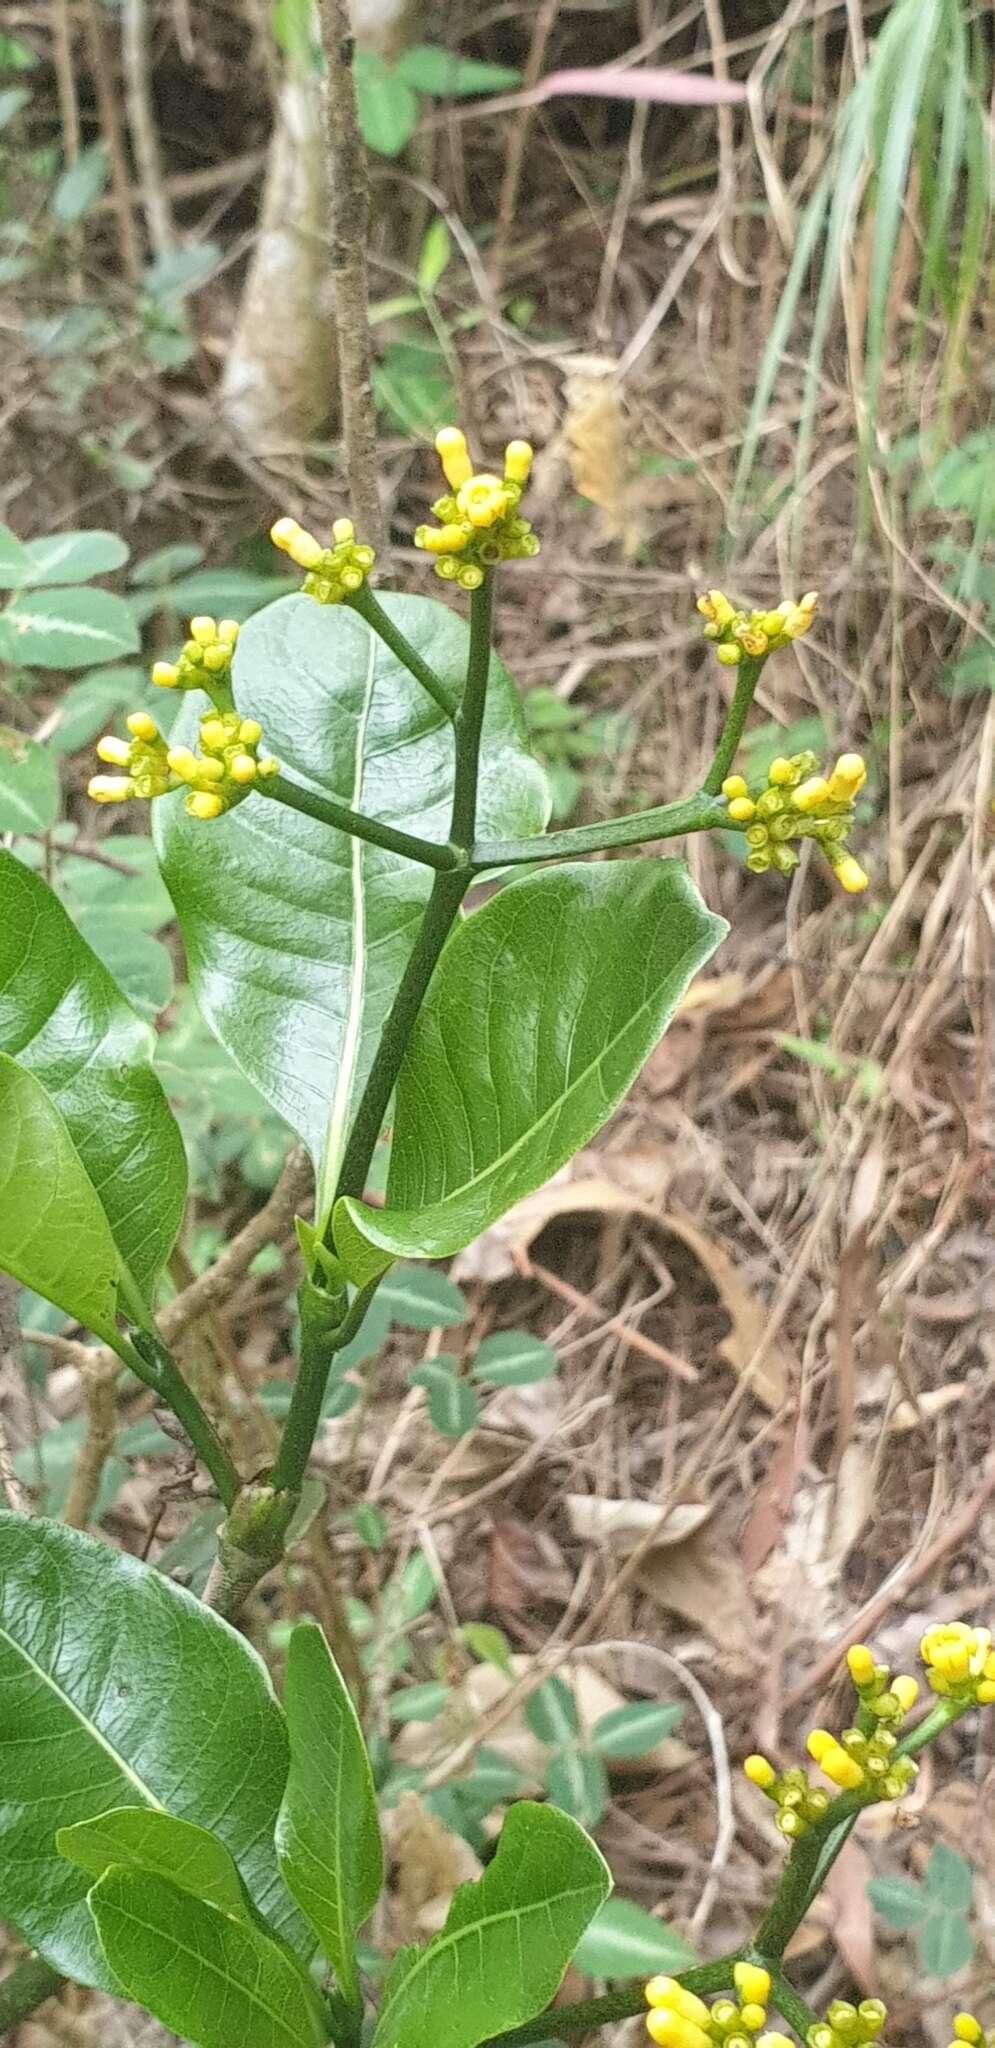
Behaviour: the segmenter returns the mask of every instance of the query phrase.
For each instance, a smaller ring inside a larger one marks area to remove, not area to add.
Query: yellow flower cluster
[[[771,611],[738,609],[721,590],[712,589],[697,598],[697,610],[707,619],[703,634],[716,644],[717,659],[725,666],[737,666],[745,655],[759,660],[809,631],[814,619],[818,602],[817,592],[807,592],[800,600],[786,599]]]
[[[464,589],[472,590],[481,586],[486,569],[503,560],[535,556],[540,546],[529,522],[516,512],[531,468],[533,450],[525,440],[514,440],[506,446],[503,476],[474,471],[463,432],[454,426],[442,428],[434,441],[450,491],[432,504],[439,526],[420,525],[414,533],[415,545],[434,555],[436,573],[445,580],[454,580]]]
[[[191,619],[189,636],[176,663],[157,661],[152,668],[152,681],[159,687],[187,690],[197,688],[205,691],[220,708],[229,708],[231,703],[230,677],[233,655],[239,629],[237,622],[226,618],[217,623],[211,616],[203,615]]]
[[[921,1652],[929,1686],[937,1695],[971,1704],[995,1704],[995,1654],[990,1631],[984,1628],[972,1628],[961,1621],[930,1628],[922,1639]]]
[[[97,802],[122,802],[134,797],[152,799],[184,785],[189,789],[185,807],[190,815],[205,821],[218,817],[247,795],[258,777],[266,778],[278,772],[278,762],[271,756],[257,754],[263,730],[256,720],[242,719],[236,711],[212,712],[201,720],[200,737],[203,753],[198,756],[185,746],[168,746],[149,714],[135,711],[126,720],[131,739],[127,742],[109,734],[97,743],[98,758],[127,771],[117,776],[98,775],[89,780],[88,793]]]
[[[912,1676],[898,1675],[892,1678],[888,1665],[878,1665],[869,1646],[855,1643],[847,1652],[848,1669],[859,1698],[862,1713],[878,1723],[899,1724],[919,1698],[919,1684]]]
[[[817,757],[807,750],[792,757],[778,757],[769,766],[766,786],[752,795],[743,776],[729,775],[722,785],[730,822],[742,829],[748,846],[747,865],[753,872],[763,872],[773,865],[782,874],[791,874],[800,859],[791,842],[805,837],[814,838],[832,867],[837,880],[848,893],[859,893],[867,887],[868,877],[845,843],[854,819],[854,803],[867,777],[863,757],[855,752],[841,755],[828,776],[817,773]]]
[[[879,1999],[865,1999],[857,2006],[843,1999],[833,2000],[827,2009],[825,2020],[810,2027],[806,2036],[807,2048],[859,2048],[878,2039],[887,2017],[887,2009]]]
[[[888,1667],[877,1664],[868,1646],[859,1643],[848,1650],[847,1663],[858,1697],[858,1718],[861,1725],[844,1729],[838,1738],[826,1729],[814,1729],[807,1738],[806,1749],[824,1775],[840,1790],[862,1790],[873,1800],[893,1800],[904,1795],[917,1772],[912,1758],[896,1755],[899,1728],[919,1698],[919,1685],[914,1678],[900,1674],[892,1677]],[[744,1760],[745,1775],[777,1805],[776,1825],[790,1839],[795,1839],[826,1813],[830,1796],[811,1785],[803,1769],[790,1769],[779,1775],[766,1757],[753,1755]]]
[[[356,541],[353,522],[346,518],[337,519],[332,526],[332,547],[326,547],[292,518],[286,516],[276,521],[270,530],[273,543],[297,565],[306,571],[303,592],[324,605],[346,601],[361,589],[376,560],[374,548]]]
[[[766,2006],[772,1983],[767,1969],[745,1962],[736,1962],[732,1972],[738,1998],[722,1997],[709,2006],[675,1978],[657,1975],[646,1984],[645,1997],[650,2009],[645,2023],[651,2039],[662,2048],[751,2048],[759,2035],[759,2048],[791,2048],[783,2036],[762,2033],[767,2017]]]
[[[844,1790],[869,1789],[877,1800],[894,1800],[904,1795],[916,1774],[917,1767],[911,1758],[894,1754],[898,1740],[892,1729],[881,1726],[873,1734],[866,1734],[857,1728],[846,1728],[838,1739],[826,1730],[814,1729],[807,1738],[806,1747],[821,1771],[839,1788]],[[903,1681],[912,1688],[912,1700],[919,1694],[914,1680]],[[895,1688],[903,1684],[902,1679],[895,1679]]]
[[[964,2044],[968,2044],[968,2048],[995,2048],[995,2028],[986,2032],[973,2014],[962,2012],[956,2015],[952,2027],[953,2038],[948,2048],[964,2048]]]
[[[775,1823],[781,1833],[792,1841],[804,1834],[810,1825],[822,1819],[830,1804],[830,1796],[821,1788],[813,1786],[802,1768],[794,1767],[779,1774],[767,1758],[758,1753],[746,1757],[743,1768],[747,1778],[770,1799],[776,1808]]]

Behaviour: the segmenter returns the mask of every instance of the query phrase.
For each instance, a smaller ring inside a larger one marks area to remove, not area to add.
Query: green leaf
[[[421,291],[430,295],[439,282],[449,262],[452,252],[452,242],[447,224],[441,216],[436,216],[430,223],[424,235],[418,261],[417,278]]]
[[[394,1694],[390,1702],[390,1719],[397,1724],[430,1722],[438,1717],[451,1698],[451,1688],[442,1681],[431,1681],[408,1687]]]
[[[628,1705],[609,1711],[595,1723],[591,1736],[592,1747],[599,1755],[609,1758],[634,1758],[645,1754],[671,1733],[683,1716],[684,1709],[680,1704],[646,1701]]]
[[[152,1066],[154,1036],[125,1003],[112,979],[75,928],[70,917],[42,879],[5,852],[0,852],[0,1048],[35,1074],[62,1115],[82,1164],[99,1198],[122,1259],[147,1299],[169,1255],[182,1215],[186,1191],[186,1163],[182,1138]]]
[[[66,690],[58,705],[59,719],[47,742],[49,751],[66,755],[88,745],[105,730],[116,712],[144,694],[145,682],[144,672],[134,664],[104,669],[95,669]]]
[[[898,1931],[907,1931],[919,1925],[926,1915],[927,1903],[923,1888],[915,1882],[898,1877],[871,1878],[867,1886],[867,1895],[873,1907],[889,1925]]]
[[[289,1777],[277,1825],[277,1851],[285,1882],[311,1925],[350,2005],[358,2005],[360,1996],[355,1959],[355,1937],[377,1900],[383,1880],[383,1864],[375,1796],[368,1757],[351,1696],[316,1623],[299,1622],[290,1636],[284,1692],[291,1756]]]
[[[59,785],[57,763],[49,751],[10,727],[0,726],[0,832],[36,833],[48,830],[54,822],[59,809]]]
[[[972,1902],[974,1886],[974,1871],[972,1866],[963,1856],[939,1840],[932,1846],[925,1873],[925,1887],[931,1906],[941,1906],[949,1911],[964,1912],[969,1910]]]
[[[547,1789],[550,1799],[560,1808],[588,1828],[595,1828],[602,1818],[608,1801],[609,1791],[605,1770],[599,1756],[571,1745],[557,1753],[550,1761],[547,1772]]]
[[[526,1702],[524,1716],[530,1731],[541,1741],[553,1746],[567,1742],[579,1733],[579,1722],[573,1690],[561,1677],[554,1675],[542,1683]]]
[[[102,1947],[120,1990],[200,2048],[303,2048],[328,2041],[320,2000],[303,1967],[289,1950],[253,1925],[233,1918],[160,1877],[114,1867],[89,1892],[90,1907]]]
[[[516,1331],[503,1331],[485,1339],[478,1350],[471,1368],[474,1379],[500,1386],[533,1384],[556,1373],[558,1363],[556,1352],[548,1345],[526,1332]]]
[[[423,44],[414,46],[403,53],[398,61],[397,70],[415,89],[436,97],[468,96],[480,92],[497,92],[514,88],[521,80],[521,72],[511,67],[462,58],[438,46]]]
[[[665,1924],[633,1902],[617,1897],[607,1901],[600,1909],[581,1938],[574,1957],[575,1966],[587,1975],[607,1980],[649,1976],[656,1973],[672,1974],[686,1969],[695,1962],[695,1953],[682,1938]]]
[[[31,89],[25,86],[13,86],[0,90],[0,132],[6,129],[17,115],[32,99]]]
[[[104,144],[97,142],[82,150],[74,163],[69,164],[57,180],[49,202],[51,214],[58,225],[64,227],[75,225],[82,219],[105,189],[109,174],[107,153]]]
[[[478,1882],[457,1889],[443,1930],[424,1949],[405,1948],[395,1958],[387,1977],[373,2043],[378,2048],[468,2048],[527,2021],[543,2009],[553,1997],[582,1932],[610,1889],[610,1872],[595,1846],[565,1814],[524,1801],[509,1809],[494,1858]]]
[[[974,1953],[974,1941],[968,1921],[962,1914],[943,1911],[929,1914],[918,1936],[918,1949],[920,1964],[928,1975],[941,1979],[952,1976],[970,1962]]]
[[[419,105],[417,95],[398,70],[390,66],[377,52],[357,49],[353,66],[360,129],[367,146],[379,154],[392,158],[398,155],[414,131],[418,121]]]
[[[318,1219],[325,1215],[338,1174],[346,1133],[418,926],[430,884],[428,870],[350,838],[254,794],[207,830],[168,797],[152,807],[165,878],[179,913],[195,994],[208,1023],[252,1081],[307,1144],[319,1168]],[[452,731],[442,712],[352,611],[298,596],[285,599],[248,621],[237,643],[233,677],[240,710],[263,721],[266,740],[290,777],[427,838],[445,839],[452,779]],[[482,816],[505,832],[541,831],[546,815],[545,779],[528,752],[513,682],[494,657],[482,757]],[[469,630],[459,617],[431,599],[385,594],[382,604],[456,696],[465,672]],[[174,737],[185,740],[196,730],[197,709],[190,708]]]
[[[81,588],[27,591],[16,596],[0,616],[0,658],[17,665],[59,669],[74,669],[108,662],[138,650],[139,635],[126,602],[114,594],[101,589]]]
[[[0,1269],[30,1287],[116,1347],[119,1341],[116,1325],[117,1290],[122,1276],[118,1252],[105,1214],[59,1110],[36,1077],[0,1051]]]
[[[479,1622],[463,1624],[460,1634],[473,1656],[479,1660],[493,1665],[511,1680],[513,1676],[510,1646],[506,1635],[502,1630],[491,1624]]]
[[[63,585],[87,581],[92,578],[116,570],[128,560],[130,550],[124,540],[109,530],[93,529],[56,534],[26,543],[25,551],[29,563],[21,584],[34,588],[44,585]]]
[[[25,579],[29,561],[27,550],[6,525],[0,525],[0,589],[18,588]]]
[[[239,1918],[248,1918],[244,1892],[234,1861],[217,1837],[193,1823],[155,1809],[129,1806],[105,1812],[93,1818],[56,1831],[56,1847],[62,1856],[92,1877],[100,1878],[113,1865],[165,1877],[185,1891]]]
[[[15,1454],[14,1465],[17,1475],[29,1491],[38,1513],[53,1518],[61,1515],[79,1458],[87,1426],[87,1416],[80,1414],[41,1433],[35,1441],[26,1444]],[[131,1474],[122,1456],[113,1455],[104,1462],[100,1485],[90,1519],[98,1526]],[[46,1352],[43,1361],[42,1385],[52,1355]],[[64,1318],[55,1312],[56,1329],[61,1328]],[[22,1310],[20,1319],[23,1327],[26,1318]],[[175,1456],[175,1443],[169,1446]]]
[[[374,369],[374,386],[378,406],[389,414],[404,432],[419,436],[429,435],[455,411],[457,402],[451,374],[441,349],[434,340],[419,342],[397,340],[389,342]]]
[[[287,1772],[286,1729],[262,1663],[244,1639],[200,1602],[152,1568],[60,1525],[0,1513],[0,1777],[4,1790],[4,1827],[0,1836],[0,1897],[5,1918],[59,1970],[80,1982],[114,1989],[85,1904],[87,1879],[55,1850],[54,1832],[123,1805],[159,1809],[214,1832],[235,1860],[254,1904],[278,1929],[306,1948],[306,1934],[279,1875],[271,1839]]]
[[[386,1276],[375,1298],[381,1310],[386,1309],[390,1320],[411,1328],[430,1330],[437,1327],[448,1327],[466,1323],[468,1312],[466,1300],[461,1290],[441,1271],[414,1266],[399,1266]]]
[[[450,1439],[460,1439],[476,1426],[480,1412],[476,1393],[470,1384],[450,1370],[433,1371],[429,1365],[421,1369],[426,1376],[419,1381],[414,1374],[412,1380],[426,1386],[428,1394],[427,1406],[431,1422],[441,1435]]]
[[[350,1198],[336,1204],[335,1241],[350,1278],[361,1285],[397,1257],[442,1258],[466,1246],[519,1200],[543,1184],[590,1140],[623,1098],[691,980],[728,928],[703,905],[683,862],[649,859],[563,866],[509,884],[452,933],[411,1036],[399,1079],[386,1208],[378,1211]]]

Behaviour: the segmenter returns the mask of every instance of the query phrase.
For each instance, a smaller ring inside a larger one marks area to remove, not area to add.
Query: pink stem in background
[[[580,68],[557,71],[540,80],[532,89],[510,97],[508,101],[520,106],[540,103],[552,97],[571,95],[607,97],[674,105],[712,105],[744,102],[748,96],[745,84],[663,68],[621,70]]]

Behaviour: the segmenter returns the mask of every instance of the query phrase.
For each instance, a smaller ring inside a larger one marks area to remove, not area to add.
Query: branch
[[[454,706],[449,693],[439,677],[390,618],[365,582],[359,591],[348,596],[344,601],[368,623],[372,629],[427,692],[450,720],[454,717]]]
[[[323,97],[330,196],[331,241],[345,473],[352,516],[363,536],[382,556],[387,539],[377,482],[377,442],[369,320],[366,253],[369,233],[369,190],[365,148],[359,128],[352,68],[353,44],[348,0],[320,0],[320,25],[325,64]]]
[[[674,803],[616,819],[515,841],[478,842],[472,847],[471,864],[475,874],[494,868],[556,858],[576,856],[719,828],[732,828],[724,800],[703,791]]]
[[[149,84],[149,61],[147,0],[123,0],[121,22],[123,83],[131,142],[138,173],[138,182],[151,245],[158,257],[170,252],[176,247],[176,234],[166,188],[162,161]]]
[[[261,779],[253,786],[256,792],[331,827],[440,872],[465,866],[465,858],[455,847],[425,840],[357,812],[336,799],[318,796],[278,774]]]
[[[754,657],[744,654],[736,669],[736,684],[732,702],[727,711],[714,758],[703,785],[706,794],[717,795],[734,759],[754,697],[765,657]]]

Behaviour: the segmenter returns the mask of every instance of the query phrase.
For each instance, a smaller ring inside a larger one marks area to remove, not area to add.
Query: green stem
[[[58,1992],[64,1981],[60,1974],[39,1957],[30,1956],[19,1962],[0,1984],[0,2035],[4,2034],[30,2015],[41,2003]]]
[[[720,791],[737,751],[757,686],[765,657],[754,657],[744,654],[736,670],[736,685],[732,702],[728,709],[714,758],[703,785],[705,794],[715,795]]]
[[[440,678],[395,624],[365,583],[360,591],[349,596],[345,602],[360,615],[451,721],[454,715],[454,706],[451,695]]]
[[[818,2017],[779,1971],[772,1971],[771,2002],[780,2015],[796,2032],[803,2043],[806,2039],[809,2029],[818,2023]]]
[[[611,1993],[599,1998],[553,2008],[520,2027],[494,2038],[486,2048],[525,2048],[525,2044],[552,2038],[569,2039],[574,2035],[640,2015],[647,2011],[643,1982],[637,1986]],[[741,1952],[736,1951],[714,1962],[676,1974],[676,1981],[692,1992],[704,1996],[731,1986],[733,1966]]]
[[[454,847],[425,840],[357,812],[337,799],[319,796],[278,774],[255,782],[254,792],[274,800],[322,823],[438,871],[450,871],[465,864],[465,857]]]
[[[474,872],[530,862],[585,854],[713,829],[730,824],[724,799],[699,791],[692,796],[670,804],[604,822],[520,840],[500,842],[479,842],[472,847],[471,861]]]
[[[156,1332],[141,1330],[136,1332],[120,1346],[120,1353],[137,1377],[154,1391],[176,1416],[210,1475],[220,1498],[226,1509],[231,1507],[241,1483],[235,1466],[198,1399],[184,1379],[170,1353]]]
[[[483,584],[471,594],[470,619],[470,644],[465,685],[454,722],[455,736],[454,792],[450,836],[455,846],[470,849],[475,835],[480,746],[490,665],[494,585],[494,571],[485,571]]]
[[[274,1492],[294,1491],[301,1485],[317,1432],[329,1373],[335,1354],[346,1346],[359,1329],[382,1275],[355,1295],[342,1321],[331,1331],[319,1321],[309,1328],[307,1318],[302,1315],[300,1353],[297,1376],[270,1480]]]

